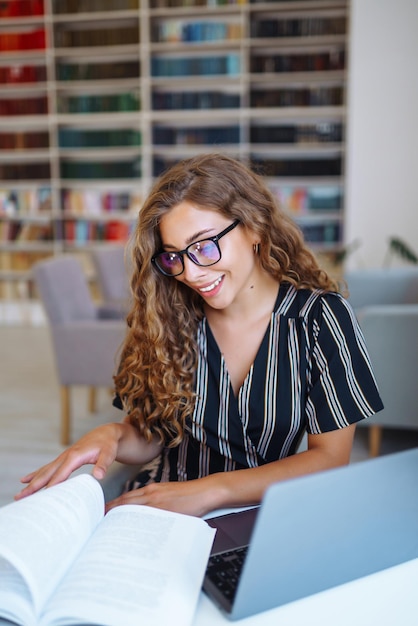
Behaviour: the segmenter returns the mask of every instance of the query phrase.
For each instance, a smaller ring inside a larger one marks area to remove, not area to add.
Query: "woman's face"
[[[253,247],[258,241],[257,237],[240,224],[223,236],[218,242],[221,252],[221,259],[211,266],[198,266],[185,254],[183,255],[184,271],[174,278],[168,277],[165,280],[178,280],[197,292],[204,300],[208,306],[218,309],[224,309],[236,303],[252,289],[260,269]],[[164,250],[173,252],[183,250],[192,243],[216,236],[232,224],[233,220],[214,210],[200,208],[188,202],[184,201],[174,207],[160,220],[160,233]]]

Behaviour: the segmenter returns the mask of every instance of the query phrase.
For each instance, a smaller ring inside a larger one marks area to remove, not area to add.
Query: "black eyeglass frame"
[[[219,240],[234,229],[240,222],[239,218],[218,234],[214,236],[205,238],[191,243],[185,249],[178,251],[161,251],[153,255],[151,261],[158,271],[165,276],[170,277],[175,277],[181,275],[184,271],[185,268],[184,263],[184,255],[186,255],[194,264],[202,267],[206,267],[214,265],[220,261],[222,257],[222,252],[219,245]],[[219,258],[213,262],[205,264],[200,263],[189,253],[189,249],[193,246],[206,241],[211,241],[215,244],[219,254]],[[175,274],[165,272],[157,263],[157,258],[165,254],[171,254],[169,253],[177,255],[181,262],[182,266],[182,270]]]

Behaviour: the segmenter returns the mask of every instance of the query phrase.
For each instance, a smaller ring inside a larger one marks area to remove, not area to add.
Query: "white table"
[[[202,591],[199,601],[193,626],[216,626],[237,624],[249,626],[418,626],[418,558],[408,562],[311,596],[239,621],[232,622],[223,615]]]

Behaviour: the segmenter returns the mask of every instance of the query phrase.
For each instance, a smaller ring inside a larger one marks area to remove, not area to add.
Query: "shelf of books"
[[[222,151],[253,164],[267,178],[272,190],[300,225],[313,248],[332,251],[341,247],[344,217],[345,103],[349,0],[288,0],[272,2],[234,0],[27,0],[12,0],[0,3],[0,275],[3,297],[24,293],[33,262],[44,255],[88,250],[93,243],[107,245],[126,240],[144,197],[156,176],[171,164],[199,152]]]

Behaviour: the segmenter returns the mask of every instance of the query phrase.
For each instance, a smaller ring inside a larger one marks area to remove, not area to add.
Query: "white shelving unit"
[[[317,250],[336,250],[341,244],[344,218],[345,100],[349,0],[314,0],[270,2],[203,0],[125,0],[13,0],[0,9],[0,277],[6,299],[16,291],[24,292],[32,263],[40,256],[76,250],[82,252],[99,242],[107,246],[126,235],[155,176],[171,163],[199,152],[219,150],[256,165]],[[38,33],[38,44],[44,33],[45,47],[33,46],[27,33]],[[9,15],[12,3],[22,11],[29,15]],[[43,14],[34,15],[34,11],[44,4]]]

